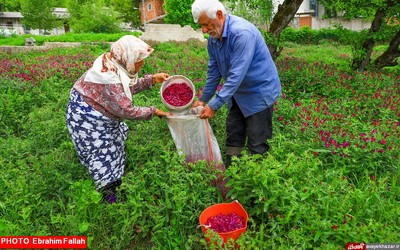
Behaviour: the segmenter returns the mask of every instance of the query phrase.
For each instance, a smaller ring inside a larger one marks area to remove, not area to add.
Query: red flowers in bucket
[[[162,84],[160,93],[162,102],[169,110],[178,112],[187,109],[192,103],[194,99],[195,95],[195,87],[191,81],[191,80],[186,77],[182,75],[172,75],[165,81]]]
[[[193,91],[192,90],[187,84],[183,82],[184,83],[173,83],[166,87],[162,94],[163,97],[166,102],[171,105],[180,107],[185,105],[189,103],[192,99],[193,95]]]
[[[205,235],[208,242],[211,242],[211,239],[206,236],[208,230],[212,230],[216,232],[222,238],[224,243],[225,243],[230,239],[236,240],[241,234],[245,232],[247,228],[248,214],[239,202],[236,200],[230,203],[221,203],[213,205],[205,209],[201,214],[199,218],[200,225],[202,230]]]

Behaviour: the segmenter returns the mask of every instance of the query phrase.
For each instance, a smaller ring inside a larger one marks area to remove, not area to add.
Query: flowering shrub
[[[385,75],[381,73],[367,72],[360,73],[356,72],[351,73],[335,70],[333,66],[319,63],[309,64],[303,62],[291,64],[299,60],[287,58],[278,62],[278,66],[283,74],[283,79],[293,74],[291,68],[295,67],[302,72],[306,72],[306,77],[296,77],[302,80],[301,86],[297,81],[286,81],[283,85],[284,92],[280,101],[277,105],[278,121],[283,127],[296,127],[301,136],[306,140],[312,138],[312,147],[316,156],[320,155],[326,163],[339,160],[340,164],[345,164],[352,173],[362,174],[365,170],[383,172],[394,168],[399,156],[400,123],[398,119],[400,115],[400,77],[392,74]],[[280,103],[286,103],[287,99],[289,105],[294,105],[289,109],[292,111],[280,114]],[[356,167],[355,162],[369,162],[362,168]],[[312,96],[312,99],[305,100],[303,96]]]

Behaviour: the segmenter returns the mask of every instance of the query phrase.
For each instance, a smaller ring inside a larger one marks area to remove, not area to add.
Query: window
[[[151,11],[152,9],[152,4],[148,4],[147,7],[148,11]]]
[[[314,16],[318,16],[318,1],[316,0],[310,0],[310,9],[315,11],[314,14]]]
[[[7,21],[7,22],[6,26],[12,28],[13,27],[13,23],[11,21]]]

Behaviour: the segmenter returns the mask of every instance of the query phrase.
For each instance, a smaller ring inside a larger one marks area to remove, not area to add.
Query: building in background
[[[163,7],[164,1],[165,0],[142,0],[139,5],[139,9],[140,15],[141,24],[144,25],[148,23],[163,23],[163,19],[166,15],[166,13]]]
[[[60,31],[66,33],[70,32],[70,28],[69,25],[68,20],[70,16],[70,15],[67,8],[53,8],[52,12],[59,20],[63,21],[63,27],[58,28],[61,29],[63,29],[63,31]]]
[[[292,24],[295,28],[299,28],[307,26],[311,28],[312,28],[312,25],[313,17],[323,18],[322,17],[326,12],[325,8],[324,6],[320,4],[318,0],[304,0],[300,6],[296,14],[292,23]],[[274,12],[275,14],[278,10],[278,5],[283,3],[285,1],[283,0],[273,0],[274,6]]]
[[[322,18],[328,13],[325,7],[319,0],[304,0],[298,10],[292,21],[291,26],[297,29],[304,27],[309,27],[314,30],[317,30],[323,28],[333,28],[339,25],[347,29],[358,31],[365,29],[369,29],[371,25],[371,22],[364,20],[360,18],[356,18],[349,20],[344,19],[340,17],[334,18]],[[274,13],[276,13],[278,9],[278,5],[283,3],[285,0],[273,0],[274,6]]]
[[[49,35],[59,35],[64,34],[70,32],[70,28],[68,23],[68,19],[70,15],[67,8],[58,8],[56,7],[52,9],[52,11],[53,15],[63,22],[63,25],[59,27],[53,29],[49,31],[47,31]],[[26,33],[37,35],[44,35],[44,30],[35,29],[31,29],[25,28]]]
[[[19,12],[3,12],[0,8],[0,31],[4,36],[8,36],[12,34],[25,34],[24,29],[21,21],[23,17],[21,13]]]
[[[20,12],[4,12],[0,10],[0,35],[8,36],[12,34],[28,34],[43,35],[44,31],[37,29],[31,29],[24,26],[22,22],[23,16]],[[70,29],[67,21],[69,17],[69,14],[67,8],[53,8],[53,13],[59,20],[63,21],[63,26],[54,29],[49,31],[50,35],[56,35],[68,33]]]

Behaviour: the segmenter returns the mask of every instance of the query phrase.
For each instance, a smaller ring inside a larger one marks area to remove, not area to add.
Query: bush
[[[300,44],[320,44],[324,42],[324,41],[341,43],[346,44],[351,40],[352,40],[354,36],[357,36],[358,32],[352,31],[339,26],[335,28],[327,28],[316,30],[314,30],[309,27],[305,26],[297,30],[297,29],[290,27],[285,28],[281,34],[282,41],[287,42],[292,42]]]

